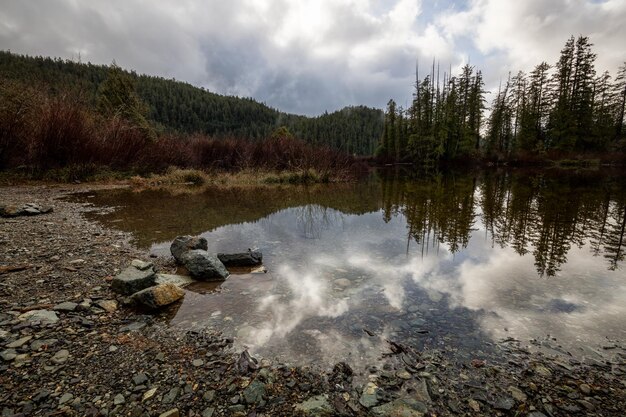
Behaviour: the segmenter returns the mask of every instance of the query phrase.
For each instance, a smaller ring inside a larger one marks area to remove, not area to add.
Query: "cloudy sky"
[[[626,58],[626,0],[469,0],[325,0],[309,1],[287,0],[89,0],[49,0],[43,1],[3,0],[0,9],[0,48],[18,53],[51,56],[107,64],[115,60],[120,66],[145,73],[183,80],[219,93],[253,97],[281,110],[311,115],[355,104],[383,107],[391,96],[403,105],[410,100],[416,58],[426,66],[436,57],[444,68],[457,68],[468,61],[484,71],[487,89],[496,89],[501,78],[506,78],[509,71],[528,70],[543,60],[554,63],[565,40],[571,35],[589,35],[598,55],[597,69],[614,71]]]

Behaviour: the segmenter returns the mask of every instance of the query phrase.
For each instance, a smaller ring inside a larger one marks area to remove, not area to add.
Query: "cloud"
[[[53,0],[35,3],[18,0],[5,0],[0,11],[0,47],[20,53],[54,56],[106,64],[115,59],[122,66],[146,73],[183,80],[219,93],[250,96],[287,112],[316,114],[354,104],[383,107],[391,96],[403,105],[410,100],[416,59],[429,64],[434,56],[440,60],[443,68],[456,68],[468,60],[484,69],[488,88],[493,86],[510,71],[526,70],[543,60],[553,63],[566,39],[572,34],[589,34],[596,45],[599,69],[615,70],[624,58],[622,39],[626,38],[626,3],[622,0],[595,1],[573,0],[511,2],[499,0],[476,0],[468,2],[445,0],[423,3],[419,0],[322,0],[315,2],[279,0],[233,0],[228,2],[193,0],[169,1],[123,0],[79,2],[72,0]]]

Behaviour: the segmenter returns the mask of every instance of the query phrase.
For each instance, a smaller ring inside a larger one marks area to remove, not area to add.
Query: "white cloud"
[[[623,40],[626,36],[626,2],[622,0],[599,2],[580,0],[530,1],[475,0],[468,3],[447,1],[424,5],[421,0],[322,0],[315,2],[280,0],[247,0],[217,1],[185,0],[176,2],[135,0],[90,1],[52,0],[42,3],[6,0],[0,12],[0,47],[22,53],[70,58],[106,64],[114,59],[121,65],[142,72],[185,80],[220,93],[251,96],[287,111],[314,114],[352,104],[363,104],[383,107],[390,96],[402,104],[411,97],[415,58],[429,64],[435,56],[445,67],[457,67],[468,59],[484,71],[489,89],[510,71],[529,70],[540,61],[555,62],[562,45],[570,35],[588,34],[596,45],[599,69],[614,70],[624,59]]]

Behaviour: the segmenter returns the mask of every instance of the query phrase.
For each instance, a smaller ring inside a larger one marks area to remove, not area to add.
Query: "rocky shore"
[[[129,234],[106,228],[85,218],[86,206],[60,199],[70,193],[88,189],[85,185],[57,187],[39,186],[0,188],[0,205],[15,207],[46,207],[40,214],[0,219],[0,412],[2,416],[249,416],[333,415],[348,416],[549,416],[626,416],[626,349],[618,342],[607,341],[596,358],[577,358],[560,349],[556,340],[523,342],[510,339],[493,345],[493,352],[462,355],[452,346],[423,351],[390,340],[388,353],[376,363],[354,369],[342,362],[329,369],[318,369],[271,362],[233,349],[233,341],[215,332],[175,332],[167,327],[167,308],[148,314],[128,305],[128,298],[111,290],[112,279],[137,259],[148,261],[147,254],[132,246]],[[160,274],[173,274],[177,268],[172,258],[149,259]]]

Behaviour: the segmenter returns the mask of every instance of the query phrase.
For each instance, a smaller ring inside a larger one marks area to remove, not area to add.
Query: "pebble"
[[[55,353],[55,354],[52,358],[52,362],[58,365],[65,363],[69,357],[69,351],[65,349],[62,349]]]
[[[22,346],[32,339],[32,336],[25,336],[10,343],[5,346],[8,348],[12,348],[10,349],[17,348],[18,348]]]
[[[144,402],[148,400],[154,396],[157,390],[157,388],[155,387],[149,390],[144,393],[142,398],[142,402]]]
[[[172,409],[160,414],[159,417],[179,417],[179,411],[177,408],[173,408],[175,409]]]
[[[73,399],[73,394],[69,393],[66,393],[62,395],[59,400],[59,405],[65,404]]]
[[[63,311],[68,312],[73,311],[77,308],[78,304],[73,302],[68,301],[55,305],[52,310],[59,311]]]
[[[113,400],[114,405],[120,405],[125,403],[125,397],[121,394],[117,394],[114,398],[114,402]]]
[[[526,402],[527,398],[526,394],[524,394],[519,388],[512,386],[508,386],[508,391],[510,392],[514,399],[520,402]]]
[[[195,359],[194,361],[193,359],[192,365],[195,367],[201,367],[204,363],[205,362],[201,359]]]
[[[588,395],[591,393],[591,387],[587,384],[582,383],[579,387],[580,390],[583,394]]]

